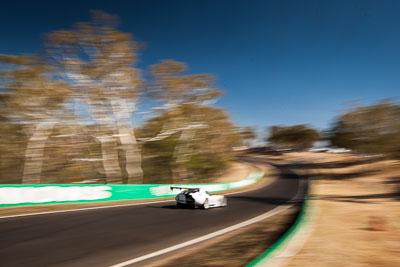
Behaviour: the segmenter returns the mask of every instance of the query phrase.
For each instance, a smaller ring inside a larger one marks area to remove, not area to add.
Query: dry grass
[[[316,153],[309,154],[287,155],[292,159],[298,157],[317,163],[316,167],[308,170],[312,174],[318,179],[313,182],[312,193],[316,200],[319,212],[316,219],[314,232],[298,255],[294,257],[288,262],[288,266],[400,266],[400,205],[398,195],[398,179],[400,175],[400,165],[398,161],[381,160],[367,163],[361,163],[364,159],[356,156],[330,154],[324,153],[323,157]],[[344,167],[343,162],[361,162],[358,164]],[[374,219],[374,215],[382,222],[378,225],[370,222]],[[331,168],[317,168],[326,164]]]
[[[218,183],[229,182],[240,180],[246,177],[250,174],[253,169],[249,164],[234,162],[230,167],[226,172],[226,173],[214,179],[213,183],[214,182]]]

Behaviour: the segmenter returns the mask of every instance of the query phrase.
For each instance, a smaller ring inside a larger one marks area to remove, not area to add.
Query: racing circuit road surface
[[[254,217],[273,209],[278,205],[287,204],[299,191],[299,187],[305,186],[305,181],[300,182],[300,178],[293,173],[286,169],[279,169],[280,173],[275,181],[267,186],[251,191],[228,195],[228,206],[224,208],[216,208],[207,210],[197,209],[177,209],[174,201],[155,203],[150,203],[133,206],[78,211],[7,218],[0,219],[0,266],[109,266],[151,253],[222,229]],[[263,163],[260,159],[248,159],[254,162]]]

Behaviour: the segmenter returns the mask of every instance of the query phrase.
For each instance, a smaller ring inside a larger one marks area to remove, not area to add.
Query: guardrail
[[[29,205],[47,204],[70,203],[81,203],[100,202],[122,200],[130,200],[149,199],[170,197],[175,195],[180,191],[176,189],[172,190],[169,187],[174,186],[201,187],[211,192],[218,192],[243,187],[254,183],[261,179],[264,175],[264,171],[258,168],[258,171],[250,173],[250,175],[244,179],[233,182],[209,184],[145,184],[111,185],[107,184],[89,185],[50,184],[35,185],[23,184],[0,185],[0,207],[20,206]]]

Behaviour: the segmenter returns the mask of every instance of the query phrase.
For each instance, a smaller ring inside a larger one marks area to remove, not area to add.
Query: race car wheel
[[[227,200],[225,197],[222,201],[221,206],[225,207],[226,205],[227,207]]]
[[[177,203],[177,207],[179,208],[183,208],[185,206],[183,204],[179,203]]]
[[[209,203],[208,199],[206,199],[202,207],[204,207],[202,208],[206,210],[209,209]]]

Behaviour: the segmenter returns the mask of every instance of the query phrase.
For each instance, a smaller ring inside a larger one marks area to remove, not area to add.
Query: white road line
[[[265,213],[251,219],[223,229],[185,242],[180,244],[176,245],[139,257],[120,263],[110,266],[111,267],[121,267],[126,266],[145,260],[176,250],[210,239],[229,232],[236,230],[249,225],[260,221],[278,214],[284,211],[293,206],[292,204],[288,206],[279,206]]]
[[[84,208],[70,209],[66,210],[52,211],[44,212],[32,213],[16,215],[5,216],[1,216],[0,219],[29,216],[38,215],[50,214],[57,213],[71,212],[80,211],[93,210],[98,209],[102,209],[120,207],[132,206],[149,204],[158,203],[169,202],[176,201],[172,199],[170,200],[156,201],[148,202],[144,202],[128,204],[124,204],[105,206],[96,207]]]
[[[72,209],[56,211],[41,212],[35,213],[22,214],[18,215],[0,216],[0,220],[3,219],[8,218],[23,217],[28,216],[41,215],[57,213],[71,212],[80,211],[90,210],[101,209],[110,208],[121,207],[132,206],[149,204],[156,203],[171,202],[176,200],[171,199],[171,200],[156,201],[148,202],[144,202],[128,204],[124,204],[105,206],[98,207],[82,208]],[[243,193],[255,190],[260,188],[256,188],[254,189],[250,189],[238,192],[229,193],[223,195],[227,195],[238,194]],[[73,204],[77,204],[75,203],[70,203]],[[254,182],[253,184],[250,185],[254,185]],[[219,192],[220,193],[224,191]]]
[[[169,202],[176,201],[172,199],[170,200],[156,201],[127,204],[123,204],[106,206],[95,207],[85,208],[69,209],[65,210],[53,211],[42,212],[14,215],[4,216],[0,216],[0,220],[3,219],[7,218],[20,217],[29,216],[40,215],[58,213],[70,212],[81,211],[90,210],[101,209],[110,208],[121,207],[132,206],[149,204],[158,203]],[[244,193],[258,189],[258,188],[254,189],[251,189],[238,192],[231,193],[225,194],[223,195],[228,195]],[[73,204],[77,204],[75,203],[70,203]]]

